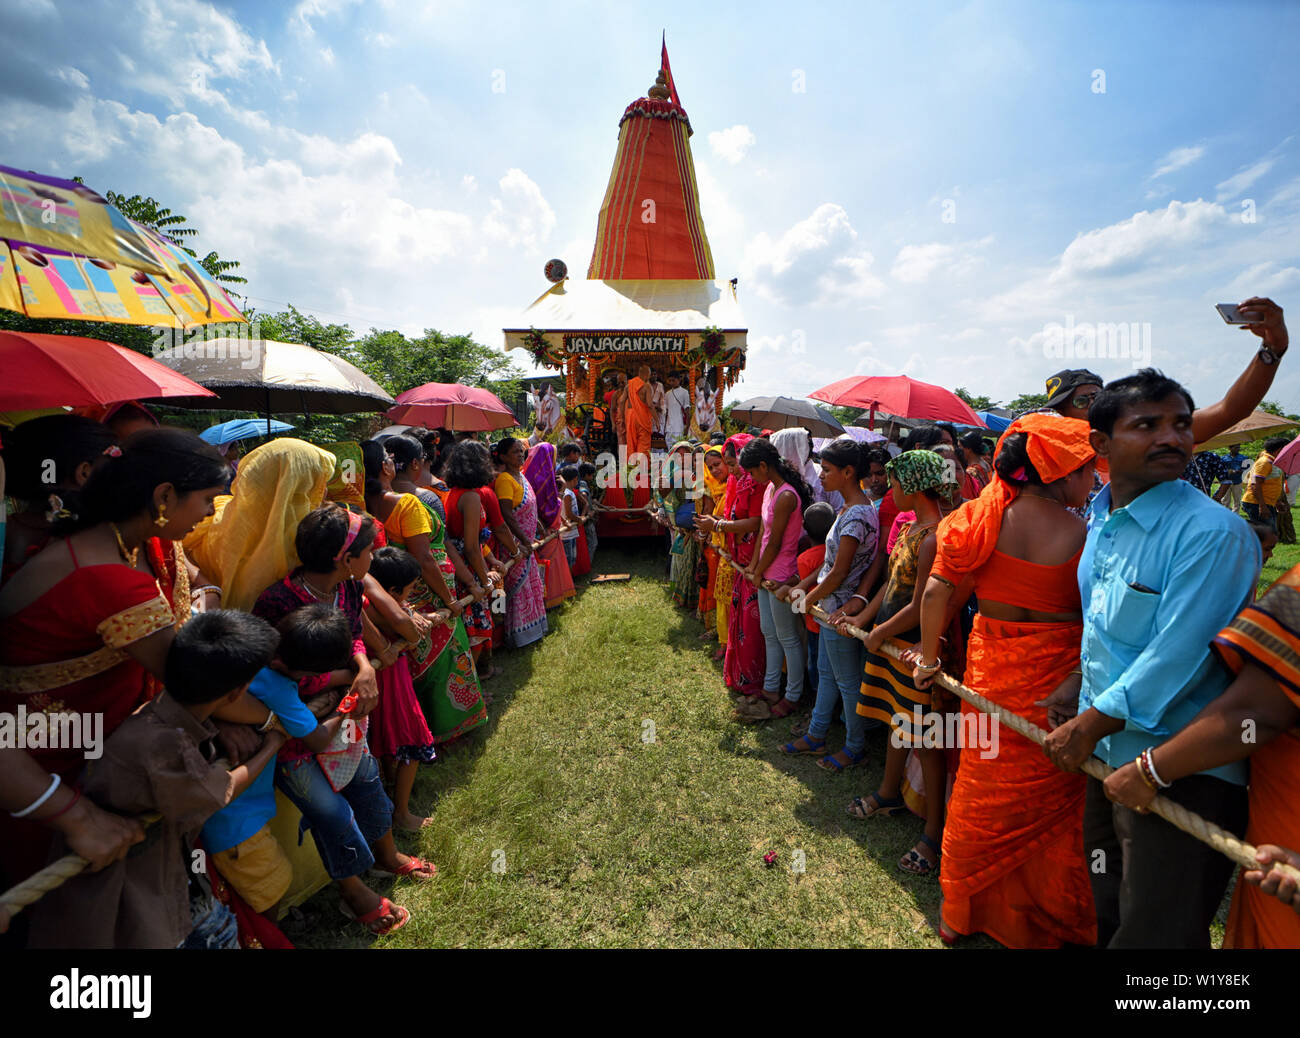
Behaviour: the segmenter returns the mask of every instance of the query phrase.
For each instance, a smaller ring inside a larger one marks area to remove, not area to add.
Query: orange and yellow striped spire
[[[594,248],[587,279],[668,279],[713,280],[716,273],[700,210],[699,196],[689,138],[693,130],[676,94],[665,44],[661,56],[661,69],[647,96],[631,102],[622,116],[617,150],[608,186],[600,211]]]

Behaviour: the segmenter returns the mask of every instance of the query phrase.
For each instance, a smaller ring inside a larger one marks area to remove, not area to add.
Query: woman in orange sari
[[[1085,524],[1068,510],[1083,504],[1093,484],[1094,455],[1085,421],[1035,413],[1012,423],[999,442],[993,479],[980,495],[944,518],[938,529],[938,553],[922,600],[921,646],[913,677],[918,688],[929,686],[938,670],[939,643],[951,605],[960,605],[973,590],[980,604],[967,649],[965,684],[1011,712],[1047,728],[1046,697],[1064,686],[1078,688],[1082,617],[1076,571],[1085,538]],[[1095,919],[1082,842],[1084,777],[1055,769],[1036,745],[1010,731],[989,747],[971,745],[979,712],[963,701],[961,761],[948,808],[942,848],[940,937],[951,944],[959,936],[982,931],[1009,947],[1040,948],[1095,944]]]
[[[1259,848],[1262,863],[1289,859],[1283,847],[1300,848],[1300,814],[1295,801],[1295,782],[1300,773],[1300,565],[1280,577],[1258,601],[1244,609],[1215,639],[1211,647],[1236,676],[1232,684],[1171,739],[1149,750],[1146,776],[1137,760],[1118,769],[1104,782],[1107,797],[1143,814],[1160,788],[1197,772],[1250,756],[1249,823],[1245,839]],[[1223,941],[1223,948],[1300,948],[1300,911],[1258,889],[1268,869],[1244,871],[1246,882],[1236,884]],[[1254,732],[1252,741],[1242,737],[1247,730]]]

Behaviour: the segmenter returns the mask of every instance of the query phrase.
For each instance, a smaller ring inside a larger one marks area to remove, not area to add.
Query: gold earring
[[[162,528],[166,526],[168,522],[165,515],[165,503],[159,506],[159,513],[154,521],[154,525],[159,528]]]

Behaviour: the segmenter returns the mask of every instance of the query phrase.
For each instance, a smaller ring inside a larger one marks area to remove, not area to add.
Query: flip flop
[[[410,912],[402,906],[394,905],[387,897],[382,897],[379,906],[370,912],[360,916],[356,915],[345,903],[340,902],[339,907],[344,916],[360,924],[373,936],[385,936],[403,927],[411,918]],[[396,921],[377,930],[371,925],[380,919],[392,915]]]
[[[376,864],[370,871],[384,876],[401,877],[408,877],[416,881],[425,882],[432,880],[437,876],[437,867],[432,863],[412,855],[407,862],[396,870],[388,870]]]
[[[846,812],[849,816],[859,820],[865,820],[877,815],[887,817],[907,811],[902,795],[886,799],[881,797],[876,793],[872,793],[865,799],[860,797],[854,798]],[[874,801],[874,808],[869,801]]]

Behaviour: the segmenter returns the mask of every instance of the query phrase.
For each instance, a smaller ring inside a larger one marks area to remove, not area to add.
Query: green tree
[[[954,391],[955,395],[966,403],[972,410],[977,411],[989,410],[997,405],[995,401],[986,396],[975,396],[969,393],[966,389],[959,387]]]
[[[1046,406],[1049,397],[1044,393],[1020,394],[1007,405],[1008,409],[1014,414]]]
[[[1300,421],[1300,415],[1292,413],[1286,412],[1283,407],[1279,402],[1266,400],[1259,405],[1259,409],[1278,416]]]

